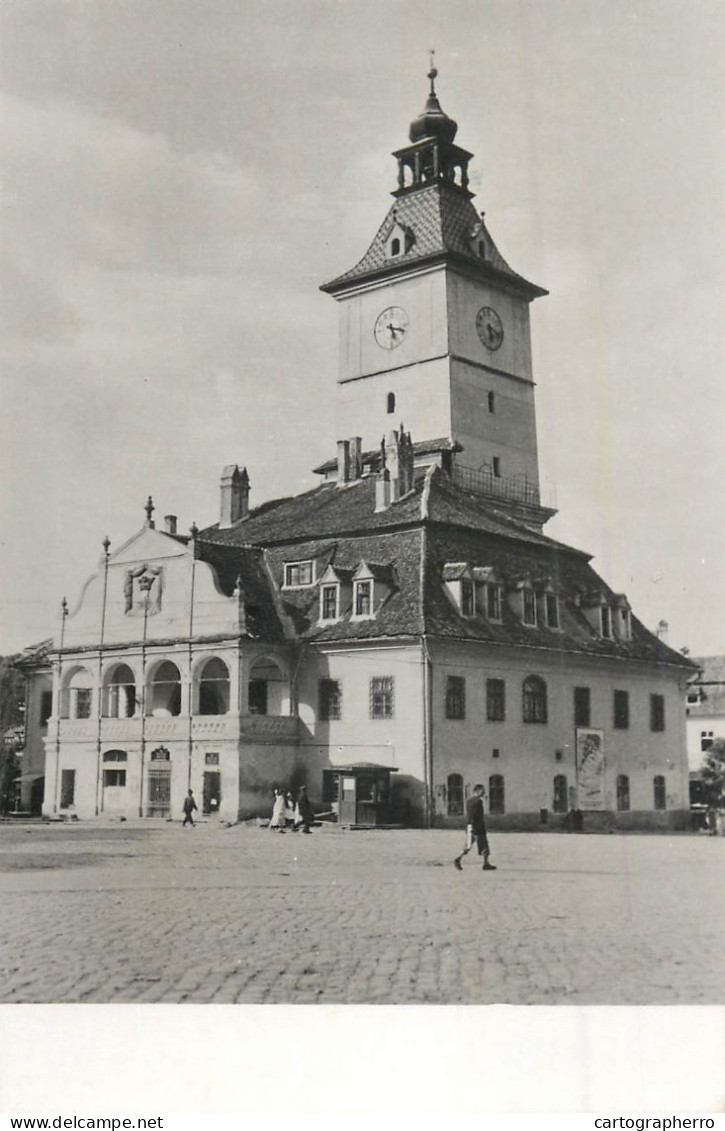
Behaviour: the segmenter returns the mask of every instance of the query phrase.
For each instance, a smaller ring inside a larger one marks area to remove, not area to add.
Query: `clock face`
[[[376,320],[374,328],[374,336],[377,343],[381,348],[392,350],[401,344],[407,334],[409,323],[408,315],[403,308],[396,306],[391,306],[382,311]]]
[[[476,327],[478,335],[483,345],[488,349],[492,351],[498,350],[502,344],[504,337],[504,330],[500,317],[494,309],[489,307],[482,307],[479,311],[476,318]]]

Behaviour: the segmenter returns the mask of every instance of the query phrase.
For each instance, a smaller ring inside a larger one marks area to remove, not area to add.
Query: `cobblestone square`
[[[274,833],[253,826],[201,823],[193,829],[161,822],[106,824],[0,826],[0,884],[2,891],[0,994],[4,1003],[356,1003],[696,1005],[725,1003],[725,840],[699,836],[494,834],[491,839],[496,872],[483,873],[473,853],[457,873],[451,861],[461,846],[461,834],[453,831],[345,831],[332,827],[317,828],[312,835]]]

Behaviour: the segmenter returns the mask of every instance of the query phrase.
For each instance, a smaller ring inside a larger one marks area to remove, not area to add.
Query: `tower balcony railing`
[[[542,491],[537,483],[530,480],[524,475],[512,477],[496,476],[491,467],[474,468],[456,463],[453,469],[452,476],[455,482],[464,489],[483,496],[491,496],[530,506],[556,508],[556,490],[553,484],[547,484]]]

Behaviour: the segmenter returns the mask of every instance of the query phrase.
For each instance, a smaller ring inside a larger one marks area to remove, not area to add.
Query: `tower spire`
[[[435,49],[429,49],[430,63],[430,68],[427,77],[429,78],[431,86],[430,91],[430,95],[435,98],[436,94],[434,83],[438,73],[434,63]]]

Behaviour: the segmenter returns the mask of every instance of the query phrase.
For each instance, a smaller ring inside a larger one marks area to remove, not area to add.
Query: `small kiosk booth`
[[[393,819],[393,807],[391,793],[391,774],[397,772],[397,768],[366,762],[361,762],[350,765],[334,767],[323,771],[323,795],[337,814],[338,822],[342,825],[365,828],[389,825]]]

